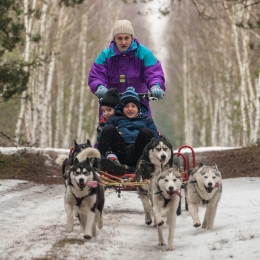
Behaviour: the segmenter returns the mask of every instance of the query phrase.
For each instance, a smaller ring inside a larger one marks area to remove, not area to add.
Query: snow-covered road
[[[46,186],[23,181],[9,180],[0,180],[0,221],[1,225],[0,248],[0,259],[6,260],[27,259],[122,259],[172,259],[178,257],[185,259],[223,259],[227,258],[242,259],[260,259],[260,188],[260,178],[225,179],[223,193],[217,214],[213,231],[207,231],[193,228],[191,218],[182,205],[182,215],[177,217],[174,243],[177,250],[171,252],[165,251],[166,247],[157,247],[157,231],[155,227],[144,225],[144,217],[140,199],[136,193],[122,192],[120,199],[113,190],[107,190],[104,214],[104,226],[102,230],[98,230],[98,238],[87,241],[83,239],[78,222],[75,218],[75,227],[73,233],[67,233],[65,229],[66,219],[63,203],[64,202],[64,185]],[[166,224],[163,231],[166,240],[168,232]],[[201,209],[200,213],[201,219],[205,209]]]

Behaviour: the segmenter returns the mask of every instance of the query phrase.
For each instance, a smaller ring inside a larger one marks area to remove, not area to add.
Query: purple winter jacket
[[[143,45],[139,43],[137,39],[134,39],[126,52],[120,52],[116,46],[114,41],[111,42],[109,47],[103,50],[96,59],[92,66],[89,74],[88,83],[93,94],[95,93],[99,85],[103,85],[109,89],[112,88],[117,88],[120,94],[121,93],[125,92],[126,88],[130,86],[134,87],[137,93],[147,93],[153,85],[159,85],[165,92],[165,82],[164,73],[160,61],[158,61],[149,49]],[[149,100],[141,100],[148,108],[148,116],[151,116],[151,110],[149,104]],[[99,112],[99,118],[101,114],[101,109]]]

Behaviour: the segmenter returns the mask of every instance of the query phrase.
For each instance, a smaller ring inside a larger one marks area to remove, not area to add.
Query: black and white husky
[[[98,163],[98,159],[101,157],[100,153],[97,149],[92,147],[91,143],[88,139],[86,143],[80,144],[78,144],[74,139],[74,147],[73,151],[69,157],[68,156],[64,154],[60,154],[55,161],[56,163],[62,167],[62,172],[65,183],[66,184],[71,166],[73,166],[76,158],[80,161],[80,162],[85,160],[87,158],[91,158],[92,161],[90,162],[93,167],[99,167]]]
[[[163,171],[154,176],[151,181],[152,190],[153,210],[154,213],[158,231],[158,245],[160,246],[165,245],[163,234],[162,226],[164,223],[163,216],[167,213],[167,223],[169,226],[169,230],[167,250],[173,250],[175,249],[173,244],[175,224],[177,215],[176,216],[176,211],[178,207],[181,196],[181,187],[182,183],[181,176],[178,170],[177,165],[175,168],[171,168]]]
[[[74,224],[74,214],[78,217],[85,239],[89,239],[97,236],[96,227],[97,225],[100,230],[103,226],[103,209],[105,200],[104,195],[104,190],[99,177],[93,168],[90,164],[90,160],[88,157],[85,161],[81,162],[76,158],[75,159],[74,165],[70,168],[68,177],[66,190],[65,197],[65,209],[67,216],[67,231],[72,233]]]
[[[153,138],[149,144],[147,144],[137,164],[136,169],[136,181],[141,182],[148,183],[138,187],[138,192],[144,208],[145,216],[145,223],[149,226],[152,222],[151,214],[152,210],[152,196],[149,191],[149,182],[153,176],[165,169],[167,169],[173,166],[173,153],[172,146],[165,136],[160,136],[159,140],[158,138]]]
[[[214,221],[217,209],[218,204],[220,200],[222,192],[222,179],[221,174],[216,164],[209,166],[205,164],[201,163],[196,167],[195,167],[190,176],[189,180],[187,184],[187,191],[186,198],[187,196],[188,209],[190,213],[193,220],[193,226],[197,228],[197,227],[201,226],[203,228],[210,230],[213,228]],[[206,211],[202,225],[199,219],[198,212],[199,207],[203,207],[202,206],[206,207]]]

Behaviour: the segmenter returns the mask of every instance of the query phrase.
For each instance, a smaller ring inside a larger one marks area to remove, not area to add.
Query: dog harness
[[[83,197],[78,198],[78,197],[75,196],[75,194],[73,194],[76,200],[76,206],[80,207],[82,202],[86,197],[91,196],[94,192],[94,188],[93,188],[90,193]]]

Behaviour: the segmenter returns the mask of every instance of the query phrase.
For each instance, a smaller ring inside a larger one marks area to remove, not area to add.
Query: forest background
[[[260,99],[259,49],[260,35],[260,1],[184,0],[155,0],[151,1],[103,0],[7,0],[0,3],[0,11],[7,17],[18,17],[24,26],[19,43],[11,48],[5,49],[4,35],[7,27],[0,22],[0,137],[8,137],[22,144],[44,147],[68,148],[72,146],[74,138],[79,144],[89,139],[94,143],[96,138],[96,129],[98,121],[98,100],[89,90],[87,80],[91,65],[97,56],[111,42],[111,30],[115,22],[120,19],[127,19],[132,22],[136,38],[150,49],[161,62],[165,72],[167,90],[163,100],[152,102],[153,117],[159,130],[168,137],[175,149],[184,143],[194,146],[249,146],[259,141]],[[19,92],[9,97],[5,96],[10,86],[2,81],[5,68],[14,63],[20,64],[27,80]],[[18,12],[11,8],[3,10],[4,2],[20,8]],[[0,147],[8,144],[0,138]]]

